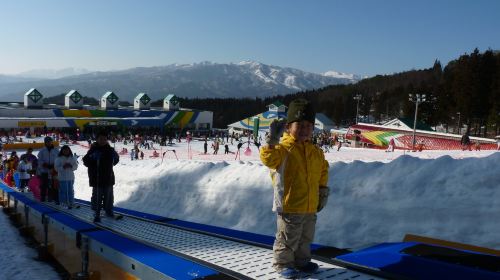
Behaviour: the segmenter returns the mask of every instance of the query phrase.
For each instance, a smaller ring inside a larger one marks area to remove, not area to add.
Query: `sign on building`
[[[145,110],[150,109],[150,102],[151,100],[149,96],[145,93],[140,93],[135,97],[134,102],[134,109],[139,110]]]
[[[172,94],[169,94],[164,100],[164,106],[163,106],[165,110],[179,110],[180,108],[180,101],[178,97]]]
[[[102,96],[101,101],[101,108],[106,109],[117,109],[118,107],[119,99],[117,95],[113,92],[112,91],[108,91]]]
[[[21,128],[38,127],[45,127],[47,125],[46,122],[47,121],[18,121],[18,127]]]
[[[69,109],[81,109],[83,106],[83,96],[76,90],[70,90],[65,96],[65,107]]]

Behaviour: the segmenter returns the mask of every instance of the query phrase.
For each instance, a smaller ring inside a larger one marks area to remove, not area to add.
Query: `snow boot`
[[[285,268],[279,273],[282,278],[289,279],[293,279],[298,277],[299,276],[299,272],[296,269],[292,268]]]
[[[106,217],[112,218],[116,220],[121,220],[123,217],[123,215],[119,214],[110,213],[106,213]]]
[[[309,274],[315,273],[319,268],[318,264],[317,264],[313,262],[308,262],[307,264],[303,266],[298,268],[299,271]]]

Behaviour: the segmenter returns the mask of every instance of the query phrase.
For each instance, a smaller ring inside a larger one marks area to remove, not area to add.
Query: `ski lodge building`
[[[365,123],[360,123],[350,126],[345,137],[349,140],[356,142],[355,146],[366,146],[376,148],[386,148],[389,144],[390,138],[394,139],[395,144],[395,148],[402,149],[413,149],[413,120],[405,118],[396,118],[380,125]],[[415,145],[421,149],[434,150],[459,150],[463,148],[461,142],[462,135],[434,131],[429,125],[418,121],[416,125],[415,136]],[[474,144],[479,143],[481,149],[486,150],[493,150],[497,148],[494,140],[486,138],[476,137],[470,136],[471,145],[474,150]]]
[[[119,128],[124,127],[158,128],[162,131],[165,127],[177,129],[204,130],[213,128],[213,112],[181,108],[179,99],[173,94],[167,96],[163,101],[163,107],[150,107],[151,98],[145,93],[140,93],[134,100],[133,107],[123,107],[118,105],[119,98],[117,94],[111,91],[105,93],[100,100],[100,106],[92,106],[83,104],[83,97],[77,90],[71,90],[65,95],[65,106],[43,104],[43,96],[37,89],[33,88],[24,94],[24,107],[17,103],[0,103],[0,129],[6,130],[15,129],[30,129],[31,133],[36,129],[53,129],[77,128],[83,131],[86,128],[99,126]]]
[[[228,127],[230,133],[234,132],[240,134],[247,130],[256,130],[267,132],[270,124],[273,120],[282,118],[286,119],[287,115],[287,106],[278,101],[268,105],[268,111],[252,116],[231,124]],[[321,113],[316,113],[315,128],[316,131],[329,131],[334,128],[334,123],[325,115]]]

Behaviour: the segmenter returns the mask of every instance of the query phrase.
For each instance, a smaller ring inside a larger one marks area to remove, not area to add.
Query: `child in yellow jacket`
[[[313,273],[318,269],[318,264],[311,262],[310,245],[313,241],[316,221],[316,213],[326,205],[329,190],[326,185],[328,180],[328,163],[324,157],[323,151],[311,142],[315,119],[315,113],[311,103],[304,99],[297,99],[290,102],[286,121],[273,121],[270,126],[270,130],[266,140],[266,144],[260,151],[260,156],[263,164],[270,168],[274,191],[273,211],[277,212],[277,230],[275,242],[273,247],[274,255],[274,268],[285,278],[296,278],[300,272]]]

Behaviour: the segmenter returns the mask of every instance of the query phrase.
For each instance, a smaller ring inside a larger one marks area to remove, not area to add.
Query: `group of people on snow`
[[[69,210],[76,206],[74,200],[74,191],[75,171],[78,167],[78,159],[69,146],[65,145],[60,148],[56,147],[52,137],[46,136],[44,140],[44,147],[38,152],[37,156],[33,155],[33,149],[29,148],[19,159],[15,150],[11,153],[10,157],[0,165],[4,181],[10,186],[15,186],[13,173],[17,172],[19,176],[18,190],[23,193],[31,181],[40,183],[35,186],[35,182],[32,187],[36,188],[41,202],[53,202]],[[117,153],[108,143],[108,135],[106,131],[100,131],[97,136],[96,142],[92,143],[87,153],[83,158],[83,163],[88,169],[89,185],[93,188],[91,202],[91,207],[95,212],[94,221],[100,221],[100,213],[103,209],[106,216],[114,217],[113,208],[114,197],[113,188],[115,181],[113,166],[119,162],[119,157]]]
[[[75,177],[74,172],[78,167],[78,161],[68,145],[65,145],[60,149],[54,146],[52,137],[46,136],[44,139],[44,147],[38,152],[37,156],[33,155],[33,148],[28,148],[25,154],[18,158],[16,151],[12,152],[10,157],[3,164],[4,180],[8,185],[15,186],[14,173],[17,172],[19,176],[19,182],[17,186],[20,192],[24,192],[29,185],[29,181],[33,179],[40,183],[36,186],[40,193],[40,200],[43,202],[47,201],[54,202],[58,205],[62,204],[70,210],[74,205],[74,193],[73,186]]]

